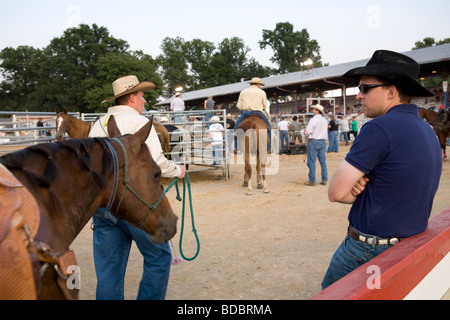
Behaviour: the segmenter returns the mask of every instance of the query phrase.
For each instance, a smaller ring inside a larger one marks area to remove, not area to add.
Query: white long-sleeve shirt
[[[305,131],[306,137],[307,135],[309,139],[313,139],[317,140],[322,139],[328,140],[328,123],[326,119],[321,115],[317,114],[310,120],[306,128],[306,133]]]
[[[149,120],[130,107],[125,105],[121,105],[108,108],[107,114],[101,117],[96,121],[89,134],[89,137],[107,137],[107,119],[114,114],[116,122],[121,134],[134,134],[146,124]],[[168,160],[164,155],[161,145],[154,127],[152,127],[151,131],[145,143],[148,147],[152,157],[161,170],[162,176],[167,178],[178,177],[181,173],[181,168],[172,161]]]

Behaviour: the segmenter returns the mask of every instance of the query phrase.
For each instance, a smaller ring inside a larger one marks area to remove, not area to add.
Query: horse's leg
[[[266,178],[266,173],[265,169],[267,162],[267,152],[268,144],[266,148],[267,149],[261,150],[261,167],[262,183],[263,181],[262,185],[264,193],[269,193],[269,189],[267,185]]]
[[[245,167],[246,175],[247,179],[248,177],[247,186],[248,188],[247,195],[252,195],[252,184],[251,179],[252,169],[250,163],[246,161]]]
[[[261,181],[262,181],[261,171],[261,167],[260,154],[259,152],[256,153],[257,161],[256,165],[257,179],[257,188],[259,189],[263,189],[263,185]]]

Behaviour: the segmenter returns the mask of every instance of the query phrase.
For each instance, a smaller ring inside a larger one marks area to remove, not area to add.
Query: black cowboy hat
[[[434,95],[417,82],[420,69],[420,65],[413,59],[402,54],[386,50],[377,50],[373,55],[365,67],[361,67],[355,68],[345,73],[342,77],[351,78],[358,78],[362,76],[374,76],[397,87],[405,94],[412,96],[421,97],[432,96]]]

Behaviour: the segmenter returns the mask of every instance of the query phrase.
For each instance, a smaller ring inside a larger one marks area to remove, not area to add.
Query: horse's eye
[[[155,180],[159,180],[161,176],[161,170],[157,170],[154,175]]]

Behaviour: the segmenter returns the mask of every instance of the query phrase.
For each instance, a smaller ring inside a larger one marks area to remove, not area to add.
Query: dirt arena
[[[313,187],[304,186],[308,172],[304,155],[289,156],[280,156],[278,174],[267,177],[270,194],[265,194],[255,188],[252,196],[246,196],[246,188],[241,187],[243,175],[243,165],[231,165],[231,179],[217,179],[213,171],[190,174],[191,179],[196,227],[200,241],[200,253],[195,260],[172,265],[166,300],[217,299],[308,299],[320,291],[321,282],[331,257],[345,236],[347,224],[348,205],[329,203],[327,196],[328,186],[317,185]],[[88,224],[72,245],[81,269],[81,299],[94,300],[96,281],[92,251],[92,232]],[[128,265],[125,288],[125,299],[135,299],[142,272],[142,258],[137,249],[133,246]],[[450,206],[450,161],[444,161],[442,178],[432,212],[432,218]],[[190,257],[195,254],[196,244],[189,218],[185,224],[183,250],[185,256]],[[327,162],[330,179],[350,148],[341,144],[339,153],[327,153]],[[172,188],[168,195],[175,212],[180,216],[182,204],[175,199],[175,192]],[[172,241],[176,255],[179,256],[179,232]],[[320,180],[320,167],[317,162],[318,174]],[[170,180],[163,180],[166,187]]]

